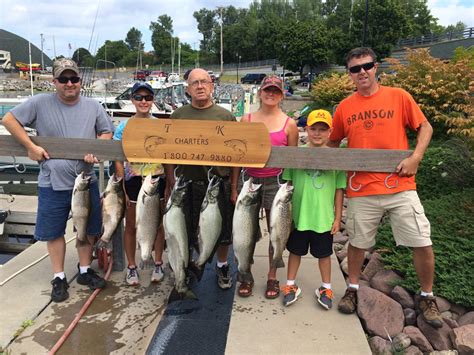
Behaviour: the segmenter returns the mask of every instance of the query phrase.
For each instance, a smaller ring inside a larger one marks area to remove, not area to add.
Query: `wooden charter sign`
[[[271,145],[268,131],[263,123],[253,123],[222,121],[177,119],[179,120],[134,118],[128,121],[123,133],[122,144],[124,153],[128,161],[133,162],[199,165],[247,167],[264,167],[271,153]]]

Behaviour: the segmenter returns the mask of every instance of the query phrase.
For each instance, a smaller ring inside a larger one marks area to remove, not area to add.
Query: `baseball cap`
[[[141,89],[144,89],[148,91],[153,95],[155,95],[154,91],[150,84],[143,82],[137,82],[133,85],[131,93],[132,95]]]
[[[71,59],[66,58],[62,58],[55,61],[54,60],[53,67],[53,76],[54,78],[58,78],[64,71],[69,70],[73,71],[75,74],[79,76],[79,69],[76,63]]]
[[[327,124],[331,129],[332,125],[332,119],[331,115],[328,111],[320,109],[316,110],[314,110],[308,115],[307,122],[307,126],[311,126],[316,123],[318,122],[322,122]]]
[[[283,84],[282,80],[278,77],[274,75],[269,75],[271,76],[266,76],[262,81],[261,85],[260,90],[264,90],[270,87],[273,87],[278,88],[283,94]]]

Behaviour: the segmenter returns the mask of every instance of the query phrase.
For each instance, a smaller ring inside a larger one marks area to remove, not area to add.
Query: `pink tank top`
[[[277,176],[281,173],[282,169],[280,168],[247,168],[246,171],[247,175],[260,178]],[[282,129],[278,131],[274,132],[270,132],[270,138],[272,146],[288,146],[288,139],[285,130],[286,127],[290,118],[288,116]],[[251,114],[247,117],[249,118],[248,122],[251,122]]]

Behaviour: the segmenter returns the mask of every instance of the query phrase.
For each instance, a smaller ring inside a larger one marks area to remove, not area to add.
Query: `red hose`
[[[90,296],[79,312],[61,337],[53,347],[49,353],[50,355],[54,355],[59,349],[67,339],[69,335],[70,335],[81,318],[86,311],[97,295],[102,289],[96,289]],[[108,279],[112,270],[113,259],[111,254],[110,256],[108,269],[104,278],[105,280],[109,280]]]

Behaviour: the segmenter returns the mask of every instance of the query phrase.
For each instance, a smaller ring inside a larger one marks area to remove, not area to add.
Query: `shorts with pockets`
[[[300,231],[295,229],[290,234],[287,244],[287,250],[291,253],[299,256],[303,256],[307,254],[309,249],[312,256],[316,258],[324,258],[330,256],[333,252],[332,248],[333,240],[333,235],[328,231],[323,233],[319,233],[310,230],[304,231]]]

